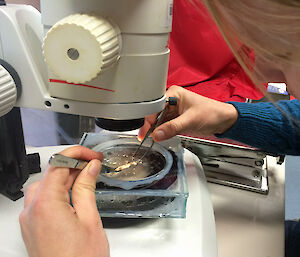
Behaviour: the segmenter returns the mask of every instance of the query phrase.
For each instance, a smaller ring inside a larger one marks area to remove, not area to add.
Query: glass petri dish
[[[165,177],[165,175],[169,172],[173,162],[173,158],[170,152],[165,148],[159,144],[155,143],[149,153],[134,165],[133,165],[118,172],[109,172],[111,173],[101,172],[98,178],[98,182],[102,182],[110,186],[117,187],[128,190],[136,188],[149,186]],[[93,148],[94,151],[102,152],[104,156],[103,163],[104,164],[113,168],[116,168],[140,159],[149,148],[149,144],[144,146],[139,150],[138,155],[133,158],[133,155],[140,143],[134,138],[122,138],[120,139],[112,140],[98,145]]]

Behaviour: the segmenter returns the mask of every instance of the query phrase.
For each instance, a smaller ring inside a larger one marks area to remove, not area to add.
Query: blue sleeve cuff
[[[267,152],[279,154],[291,154],[295,155],[300,154],[300,125],[300,101],[295,100],[293,101],[281,101],[275,104],[268,102],[253,104],[249,103],[227,102],[231,104],[238,110],[238,120],[229,130],[222,134],[215,135],[220,138],[229,138],[263,150]]]

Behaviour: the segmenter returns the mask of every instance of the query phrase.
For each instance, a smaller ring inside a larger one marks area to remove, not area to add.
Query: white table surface
[[[106,228],[106,232],[110,243],[111,253],[111,257],[158,256],[178,256],[217,257],[217,247],[214,215],[206,181],[204,175],[200,162],[190,153],[186,151],[185,156],[188,185],[190,194],[187,205],[187,219],[161,219],[147,220],[141,223],[132,224],[131,226],[119,227],[115,224],[115,228]],[[19,257],[27,256],[26,250],[22,240],[18,221],[18,217],[23,208],[23,198],[15,202],[9,200],[3,196],[0,196],[0,257]],[[27,152],[32,153],[38,151],[41,157],[41,166],[44,171],[47,162],[52,153],[58,152],[65,147],[46,147],[44,148],[29,148]],[[40,179],[41,174],[31,175],[31,177],[24,186],[25,191],[30,183]]]
[[[219,257],[284,257],[284,230],[285,208],[285,164],[279,165],[276,164],[276,159],[272,157],[268,157],[267,162],[269,173],[269,184],[270,190],[268,195],[263,195],[223,186],[209,183],[209,191],[210,191],[215,213]]]

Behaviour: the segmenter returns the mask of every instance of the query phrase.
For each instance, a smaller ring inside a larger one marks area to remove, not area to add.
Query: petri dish
[[[165,175],[169,172],[173,162],[173,158],[170,152],[160,144],[155,143],[149,153],[138,162],[139,158],[149,149],[149,145],[145,144],[138,153],[138,155],[133,158],[133,156],[140,142],[133,138],[122,138],[120,139],[112,140],[98,145],[93,148],[94,151],[102,152],[104,156],[103,164],[115,168],[125,165],[134,161],[138,161],[137,163],[118,172],[101,172],[98,178],[98,182],[102,182],[110,186],[117,187],[128,190],[141,187],[146,187],[151,185],[165,177]]]

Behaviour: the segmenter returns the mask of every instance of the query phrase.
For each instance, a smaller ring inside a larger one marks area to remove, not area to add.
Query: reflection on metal
[[[250,148],[232,145],[223,143],[188,137],[180,136],[183,147],[194,153],[199,158],[201,162],[208,181],[211,182],[224,185],[242,189],[263,194],[268,194],[269,187],[268,184],[268,173],[266,159],[266,153]]]

